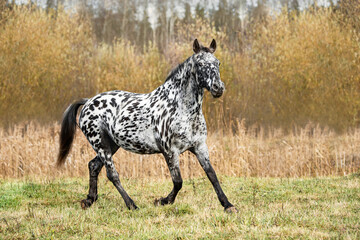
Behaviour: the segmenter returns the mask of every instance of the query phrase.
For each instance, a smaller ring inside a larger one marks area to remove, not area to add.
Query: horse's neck
[[[193,62],[191,58],[189,58],[178,71],[178,73],[172,74],[173,76],[164,83],[163,88],[164,91],[168,91],[168,101],[176,101],[179,109],[180,109],[184,112],[188,112],[191,114],[197,114],[201,112],[202,108],[202,104],[204,92],[203,88],[199,87],[195,78],[195,74],[192,73],[193,69]],[[174,94],[170,93],[173,91]]]
[[[196,84],[196,80],[194,75],[190,74],[190,78],[185,80],[185,79],[182,80],[186,82],[184,85],[180,94],[182,103],[181,105],[185,111],[187,110],[191,112],[192,113],[197,113],[201,111],[202,109],[202,104],[204,92],[203,88],[201,88]]]

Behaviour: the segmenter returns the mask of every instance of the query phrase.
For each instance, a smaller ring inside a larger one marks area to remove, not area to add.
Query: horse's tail
[[[80,106],[84,105],[87,101],[89,99],[80,99],[69,106],[64,113],[63,118],[61,125],[60,140],[60,144],[58,156],[57,161],[57,165],[58,167],[64,164],[67,156],[68,155],[72,145],[76,129],[77,124],[76,122],[76,118],[77,112]]]

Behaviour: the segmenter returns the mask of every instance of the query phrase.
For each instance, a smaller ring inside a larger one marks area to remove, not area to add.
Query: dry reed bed
[[[283,134],[281,130],[271,130],[266,137],[262,129],[246,129],[239,123],[237,134],[210,133],[208,139],[211,161],[218,174],[237,176],[283,177],[344,175],[360,171],[360,128],[340,135],[309,125],[291,134]],[[34,123],[30,123],[17,126],[7,131],[0,129],[0,178],[17,178],[30,176],[49,177],[71,177],[88,175],[87,163],[96,155],[79,129],[72,150],[64,167],[59,169],[55,167],[58,146],[59,124],[44,127]],[[141,177],[160,178],[169,177],[168,170],[162,155],[141,155],[133,154],[120,149],[113,157],[121,178],[136,178]],[[180,161],[182,174],[184,178],[203,176],[204,174],[196,159],[191,153],[183,153]]]

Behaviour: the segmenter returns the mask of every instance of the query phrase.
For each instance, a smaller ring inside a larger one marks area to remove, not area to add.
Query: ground
[[[345,239],[360,239],[360,176],[355,174],[344,177],[283,179],[277,178],[244,178],[220,176],[222,186],[229,199],[240,210],[236,215],[224,212],[209,181],[205,178],[188,179],[184,181],[183,187],[173,205],[158,207],[153,206],[154,199],[166,195],[172,188],[171,180],[122,179],[123,185],[140,209],[135,211],[128,210],[113,185],[102,175],[99,182],[99,199],[90,209],[82,210],[79,201],[86,197],[88,186],[87,178],[25,179],[21,180],[7,179],[0,180],[0,239],[245,239],[293,238],[312,239],[340,238]]]

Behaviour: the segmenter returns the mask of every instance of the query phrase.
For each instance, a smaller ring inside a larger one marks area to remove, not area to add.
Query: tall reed
[[[263,128],[246,129],[243,123],[237,123],[237,135],[232,132],[213,132],[208,137],[208,143],[211,161],[218,174],[235,176],[282,177],[299,177],[341,175],[345,175],[360,171],[360,129],[338,135],[328,129],[322,129],[309,123],[305,128],[299,128],[290,134],[285,134],[279,129],[273,129],[266,135]],[[87,163],[95,157],[95,153],[82,133],[78,129],[73,147],[66,161],[65,167],[58,169],[55,165],[58,148],[58,137],[60,128],[58,124],[53,124],[47,127],[41,126],[33,122],[27,124],[19,125],[7,130],[0,129],[0,178],[20,178],[29,176],[48,177],[63,177],[88,176]],[[114,156],[114,161],[121,178],[170,178],[165,161],[161,155],[143,155],[133,154],[121,149]],[[191,178],[205,175],[195,157],[190,153],[183,153],[180,158],[180,166],[183,178]]]

